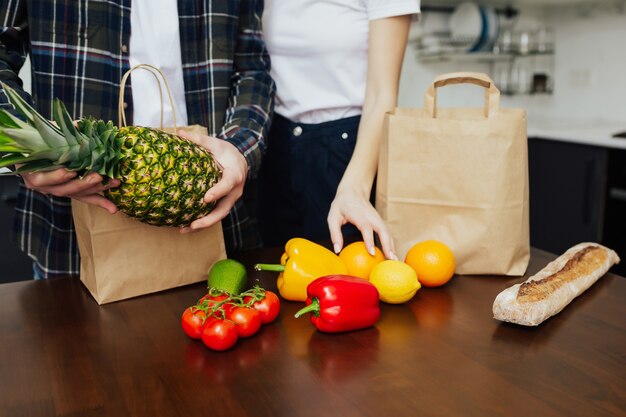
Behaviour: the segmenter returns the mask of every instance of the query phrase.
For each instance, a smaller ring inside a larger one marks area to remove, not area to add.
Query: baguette
[[[522,283],[511,286],[497,295],[493,305],[493,314],[495,319],[527,326],[534,326],[538,325],[550,317],[557,314],[575,298],[586,290],[608,271],[610,267],[620,261],[618,255],[612,250],[596,243],[585,242],[574,246],[549,264],[536,274]]]

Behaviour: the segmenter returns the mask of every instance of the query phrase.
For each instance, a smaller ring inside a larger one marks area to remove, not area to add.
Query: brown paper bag
[[[525,111],[521,109],[504,109],[499,107],[500,93],[490,78],[483,74],[471,73],[453,73],[438,77],[426,91],[424,109],[398,109],[386,115],[381,149],[377,184],[376,207],[388,224],[395,242],[398,256],[402,259],[415,243],[430,239],[438,240],[449,246],[455,255],[458,274],[486,274],[523,275],[528,265],[530,249],[529,238],[528,171],[526,125]],[[484,88],[485,96],[484,108],[437,108],[436,93],[438,88],[449,85],[467,83],[474,84]]]
[[[208,229],[182,235],[177,228],[151,226],[120,213],[111,215],[101,208],[72,200],[72,210],[81,260],[80,278],[98,303],[102,304],[169,289],[205,280],[209,269],[215,262],[226,257],[226,253],[221,222]],[[207,134],[206,127],[196,125],[177,128],[199,133]],[[137,68],[141,68],[159,71],[152,67],[141,65],[130,69],[123,77],[121,91],[130,72]],[[123,116],[123,98],[121,92],[120,110]],[[162,129],[169,132],[175,132],[177,127]],[[125,118],[121,115],[120,120],[125,125]],[[169,92],[166,80],[162,78],[165,84]],[[163,74],[153,72],[155,76]]]

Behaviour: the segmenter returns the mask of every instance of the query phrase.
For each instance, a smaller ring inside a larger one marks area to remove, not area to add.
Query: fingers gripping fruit
[[[143,222],[158,226],[183,226],[210,213],[216,203],[204,204],[205,192],[221,179],[221,171],[210,153],[205,149],[175,135],[144,127],[130,126],[118,128],[113,123],[83,117],[75,126],[64,104],[57,99],[52,107],[55,125],[42,116],[8,86],[3,84],[3,88],[9,101],[23,117],[23,121],[0,108],[0,146],[5,148],[0,167],[10,167],[21,164],[15,173],[34,172],[56,167],[65,167],[82,175],[89,172],[96,172],[106,177],[119,179],[122,183],[119,187],[105,191],[105,196],[114,203],[122,212]]]

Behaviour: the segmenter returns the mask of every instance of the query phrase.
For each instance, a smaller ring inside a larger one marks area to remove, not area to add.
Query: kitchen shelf
[[[553,44],[543,50],[520,51],[518,48],[504,52],[501,50],[469,52],[466,45],[456,45],[450,41],[447,44],[444,37],[441,49],[425,48],[419,39],[414,41],[417,61],[424,65],[431,65],[452,63],[458,66],[464,66],[468,63],[482,63],[489,66],[488,72],[501,89],[501,93],[505,95],[521,95],[536,96],[553,94],[554,54]]]
[[[483,52],[428,52],[418,49],[418,60],[422,63],[427,64],[445,62],[487,62],[489,63],[497,61],[510,61],[520,58],[542,56],[549,56],[553,55],[553,52],[530,52],[525,54],[517,53],[505,53]]]

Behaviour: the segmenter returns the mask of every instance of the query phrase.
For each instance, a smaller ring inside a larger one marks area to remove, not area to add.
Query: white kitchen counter
[[[528,120],[528,138],[533,139],[537,138],[567,142],[588,145],[622,149],[626,149],[626,138],[614,138],[613,135],[617,133],[626,131],[626,122],[620,124],[613,122],[587,122],[577,121],[573,122],[563,121],[536,121]]]

